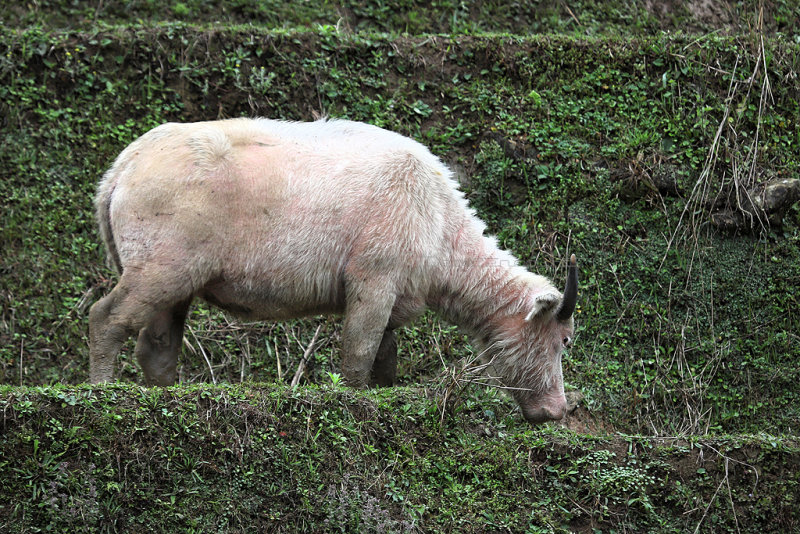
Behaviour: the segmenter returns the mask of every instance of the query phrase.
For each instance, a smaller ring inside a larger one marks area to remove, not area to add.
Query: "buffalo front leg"
[[[147,326],[140,330],[135,350],[135,354],[144,374],[146,384],[163,386],[175,384],[177,375],[176,370],[178,357],[180,353],[184,326],[190,302],[188,300],[178,304],[171,309],[157,313]]]
[[[365,288],[349,289],[342,336],[342,372],[347,384],[352,387],[362,388],[369,385],[374,362],[381,346],[395,299],[394,294],[382,288],[372,290]]]
[[[397,366],[397,345],[395,332],[387,328],[384,333],[373,364],[371,375],[370,386],[374,387],[376,386],[385,387],[392,386],[395,382]]]

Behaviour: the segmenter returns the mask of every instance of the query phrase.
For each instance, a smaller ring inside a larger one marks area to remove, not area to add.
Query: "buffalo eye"
[[[568,336],[567,336],[563,338],[562,342],[564,346],[565,347],[569,347],[571,344],[572,339]]]

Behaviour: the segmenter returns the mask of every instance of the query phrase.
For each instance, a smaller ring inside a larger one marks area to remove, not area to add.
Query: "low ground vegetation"
[[[0,250],[0,378],[3,408],[0,523],[6,530],[69,529],[82,521],[98,531],[133,530],[163,524],[179,530],[275,531],[298,530],[453,531],[652,530],[796,530],[799,342],[800,211],[791,191],[799,173],[800,15],[791,2],[737,2],[692,15],[692,1],[668,15],[652,6],[613,9],[586,1],[518,16],[484,1],[384,9],[380,3],[272,6],[243,1],[221,13],[195,2],[173,3],[166,23],[150,2],[132,2],[125,14],[103,4],[38,2],[36,10],[9,10],[0,41]],[[114,281],[96,237],[91,201],[98,178],[125,145],[156,124],[244,115],[301,120],[330,116],[365,121],[415,137],[449,164],[492,233],[534,271],[562,280],[568,252],[579,256],[582,282],[575,345],[564,361],[565,379],[577,405],[564,427],[526,428],[501,392],[478,385],[469,340],[431,313],[401,334],[400,388],[363,394],[338,387],[338,322],[330,317],[276,324],[246,324],[199,304],[191,311],[177,388],[143,390],[130,344],[118,363],[119,386],[87,387],[86,310]],[[788,183],[781,206],[768,213],[749,200],[780,183]],[[319,332],[299,388],[287,388],[318,327]]]

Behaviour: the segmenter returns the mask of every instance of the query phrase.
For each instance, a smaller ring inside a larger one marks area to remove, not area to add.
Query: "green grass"
[[[0,41],[0,380],[4,414],[0,448],[0,530],[185,531],[497,531],[542,532],[591,529],[641,531],[790,531],[796,528],[798,407],[800,208],[792,206],[779,226],[734,235],[714,230],[710,214],[737,203],[727,194],[748,183],[752,165],[755,182],[798,177],[800,117],[798,11],[791,2],[768,2],[761,41],[754,2],[734,2],[716,18],[688,17],[685,6],[663,16],[632,6],[583,1],[526,11],[490,2],[332,4],[236,2],[217,12],[207,2],[170,3],[170,13],[152,3],[40,2],[31,10],[7,10]],[[562,282],[568,252],[579,257],[581,284],[575,345],[564,358],[565,381],[584,398],[564,427],[528,428],[501,392],[458,382],[473,351],[462,332],[430,313],[400,333],[400,388],[361,393],[338,387],[340,323],[334,317],[247,325],[199,303],[193,308],[179,369],[181,387],[145,389],[129,342],[116,366],[120,385],[82,386],[88,375],[86,312],[116,278],[105,265],[91,210],[96,182],[124,146],[156,124],[248,115],[300,120],[326,115],[370,122],[421,140],[455,169],[463,188],[489,229],[532,270]],[[318,324],[323,325],[301,388],[286,388]]]
[[[733,83],[737,103],[718,168],[708,179],[713,188],[725,186],[725,173],[750,149],[749,139],[760,136],[756,161],[766,176],[793,176],[797,173],[796,86],[779,82],[794,73],[798,47],[779,40],[768,42],[772,101],[760,113],[747,102],[758,103],[759,91],[741,84],[758,65],[737,38],[661,36],[641,39],[550,37],[475,37],[395,40],[381,36],[235,29],[225,33],[178,25],[89,32],[8,32],[2,53],[3,145],[4,228],[4,325],[0,359],[4,384],[82,383],[87,373],[85,312],[89,304],[110,287],[115,276],[104,267],[90,208],[95,182],[123,146],[162,121],[249,115],[307,120],[315,112],[371,122],[418,138],[460,170],[467,194],[498,239],[533,270],[560,279],[568,247],[580,256],[582,277],[578,343],[566,362],[567,380],[618,428],[638,432],[678,433],[758,431],[764,424],[785,434],[797,428],[796,389],[777,385],[796,382],[798,308],[789,288],[798,271],[798,209],[791,210],[781,227],[757,240],[698,232],[696,240],[681,240],[685,230],[699,230],[680,218],[685,205],[680,197],[659,197],[648,190],[630,193],[630,179],[672,169],[683,197],[688,194],[702,169]],[[310,321],[243,330],[219,314],[201,307],[195,311],[187,338],[194,348],[181,363],[183,380],[212,380],[198,345],[206,349],[219,377],[225,381],[286,379],[315,328]],[[442,370],[440,355],[428,351],[430,331],[442,328],[433,316],[409,331],[403,343],[403,383],[428,382]],[[318,383],[337,368],[338,323],[329,322],[310,379]],[[451,364],[469,349],[457,332],[447,328],[444,362]],[[122,356],[121,377],[138,381],[138,371],[128,352]],[[729,71],[707,69],[712,60]]]
[[[569,4],[510,2],[494,0],[442,0],[432,3],[413,0],[320,2],[264,0],[238,0],[221,6],[202,0],[171,1],[166,4],[152,0],[128,0],[124,3],[99,3],[83,0],[70,1],[41,0],[32,6],[10,6],[3,15],[3,22],[12,27],[42,26],[64,28],[79,28],[102,24],[128,24],[135,20],[144,22],[185,21],[208,24],[245,24],[272,28],[333,27],[356,32],[382,32],[394,34],[452,34],[507,33],[518,35],[547,34],[606,35],[612,33],[627,36],[670,31],[701,35],[707,33],[743,33],[758,25],[760,7],[764,7],[764,23],[770,34],[778,33],[796,39],[800,9],[792,0],[775,0],[768,2],[741,0],[719,4],[654,4],[650,7],[640,2],[611,3],[594,0],[578,0]]]
[[[507,401],[495,393],[475,389],[443,417],[437,402],[426,399],[423,391],[398,388],[363,393],[341,388],[298,388],[260,384],[143,389],[130,383],[98,387],[0,388],[5,429],[1,445],[6,453],[0,461],[0,524],[5,532],[82,531],[280,532],[289,531],[489,532],[499,529],[517,532],[563,532],[590,528],[681,533],[700,525],[704,530],[789,531],[800,522],[794,503],[798,495],[797,442],[773,437],[662,438],[581,436],[555,427],[532,429],[518,418]]]

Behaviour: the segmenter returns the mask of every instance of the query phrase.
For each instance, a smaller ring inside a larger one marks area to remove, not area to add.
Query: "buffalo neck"
[[[496,323],[501,317],[521,312],[529,289],[525,281],[526,270],[518,265],[516,259],[509,253],[498,248],[493,238],[482,236],[482,227],[468,219],[450,241],[444,264],[441,270],[438,282],[432,285],[428,303],[448,321],[466,329],[479,340],[486,341],[496,336]]]

